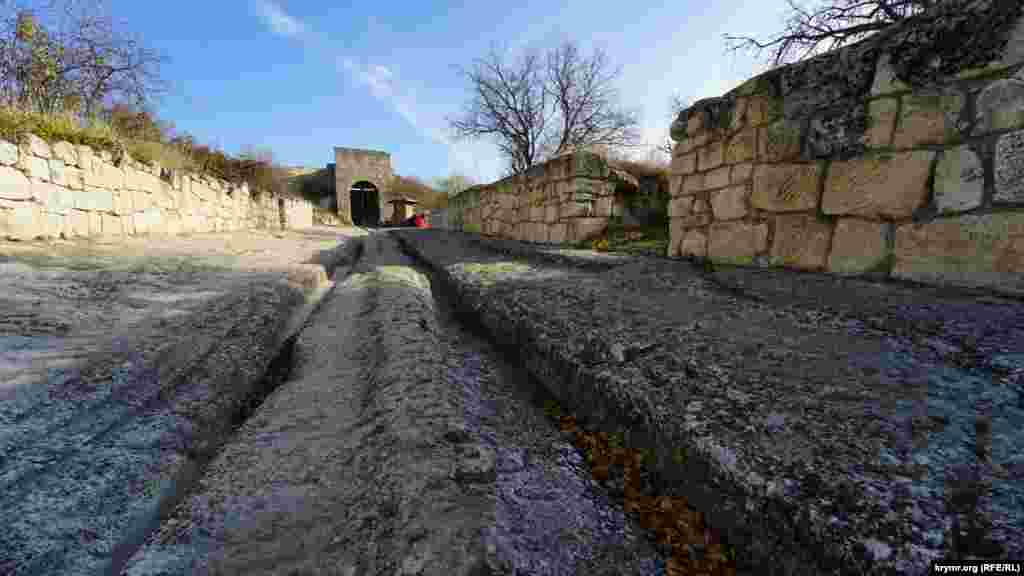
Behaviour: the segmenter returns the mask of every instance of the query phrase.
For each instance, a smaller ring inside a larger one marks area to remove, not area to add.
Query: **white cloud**
[[[273,34],[287,38],[299,38],[305,34],[306,28],[302,22],[296,18],[286,13],[283,8],[271,0],[258,0],[256,4],[258,10],[258,14]]]

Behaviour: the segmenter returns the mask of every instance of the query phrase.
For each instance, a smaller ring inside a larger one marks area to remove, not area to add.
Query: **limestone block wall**
[[[52,145],[31,134],[20,146],[0,140],[0,237],[15,239],[93,237],[120,237],[145,234],[177,235],[183,233],[225,231],[252,228],[304,227],[312,225],[312,206],[305,201],[272,197],[267,193],[251,194],[247,185],[237,186],[208,176],[161,170],[134,161],[126,154],[116,162],[109,152],[60,141]]]
[[[704,255],[713,261],[906,279],[930,283],[989,287],[1013,293],[1024,293],[1024,20],[1020,3],[953,0],[921,22],[895,27],[857,44],[758,76],[722,97],[703,100],[681,113],[671,127],[675,146],[672,163],[669,256]]]
[[[616,187],[622,184],[637,187],[637,180],[631,176],[613,168],[599,155],[587,152],[577,152],[559,157],[537,166],[525,173],[509,177],[491,184],[469,188],[450,200],[448,210],[448,225],[455,229],[530,242],[560,244],[588,240],[604,232],[611,217]]]

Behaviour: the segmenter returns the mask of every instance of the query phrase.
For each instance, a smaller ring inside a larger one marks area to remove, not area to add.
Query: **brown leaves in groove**
[[[610,466],[619,465],[624,469],[624,510],[638,518],[641,526],[654,532],[659,543],[668,547],[672,552],[666,560],[666,576],[736,576],[735,562],[729,559],[717,533],[704,524],[703,515],[689,506],[684,497],[652,496],[641,493],[641,468],[643,457],[639,450],[611,446],[608,433],[602,432],[595,433],[581,430],[572,416],[559,416],[559,428],[564,432],[572,433],[575,446],[586,454],[593,475],[600,481],[608,480]],[[704,556],[691,558],[689,546],[704,547]]]

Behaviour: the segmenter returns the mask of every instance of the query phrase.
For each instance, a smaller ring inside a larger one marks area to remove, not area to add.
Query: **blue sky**
[[[351,3],[305,0],[182,0],[171,2],[108,0],[110,15],[170,59],[161,69],[172,88],[157,105],[158,115],[205,142],[235,154],[245,145],[269,147],[283,164],[321,167],[332,160],[334,145],[390,151],[395,172],[428,180],[458,171],[485,182],[497,178],[503,164],[491,142],[451,142],[444,119],[460,110],[470,93],[455,69],[486,53],[492,42],[504,43],[512,52],[526,46],[545,48],[565,39],[575,39],[586,51],[600,46],[623,70],[618,83],[622,104],[641,110],[644,137],[653,145],[667,135],[670,97],[675,93],[690,101],[721,94],[766,68],[762,58],[727,51],[721,35],[726,32],[765,36],[781,29],[786,10],[785,0],[693,2],[520,0],[513,2],[395,2]]]

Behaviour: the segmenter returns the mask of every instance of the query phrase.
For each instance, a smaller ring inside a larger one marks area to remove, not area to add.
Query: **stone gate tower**
[[[339,218],[346,224],[377,225],[391,215],[387,213],[388,202],[391,198],[390,188],[393,177],[389,153],[381,151],[335,147],[335,190]]]

